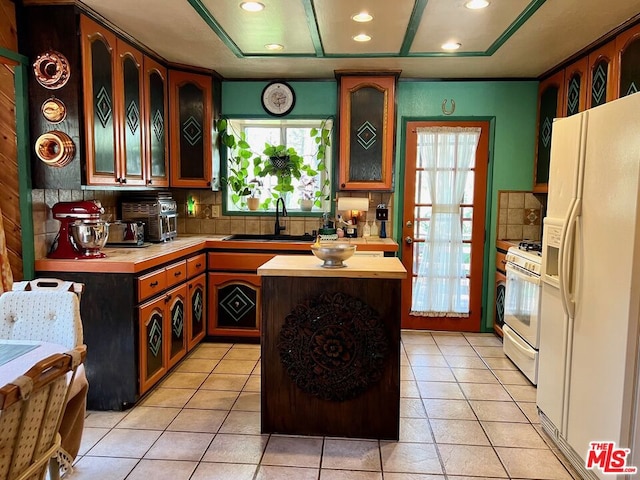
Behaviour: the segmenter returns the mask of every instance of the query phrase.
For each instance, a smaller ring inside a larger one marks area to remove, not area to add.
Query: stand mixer
[[[53,218],[61,222],[60,229],[47,258],[64,259],[79,259],[102,258],[106,256],[101,250],[107,240],[109,223],[100,220],[100,215],[104,213],[104,209],[98,200],[91,201],[65,202],[56,203],[52,208]]]

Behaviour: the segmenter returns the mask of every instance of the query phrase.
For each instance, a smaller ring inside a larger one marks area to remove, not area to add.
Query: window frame
[[[242,123],[242,128],[253,127],[280,128],[281,132],[281,139],[284,138],[284,127],[289,128],[301,127],[306,128],[318,128],[323,121],[331,121],[330,135],[331,145],[327,150],[330,157],[327,161],[328,177],[330,181],[329,200],[325,201],[326,210],[316,207],[311,211],[303,211],[298,208],[287,208],[288,216],[297,217],[322,217],[326,211],[333,217],[335,210],[335,195],[337,178],[336,173],[337,169],[336,132],[336,126],[337,122],[335,116],[320,116],[316,115],[300,116],[287,116],[287,118],[276,118],[260,116],[225,116],[228,123]],[[222,197],[222,216],[275,216],[275,207],[267,210],[259,209],[254,211],[230,209],[229,206],[233,204],[229,198],[228,187],[225,183],[221,181],[220,190]],[[222,178],[226,178],[227,172],[228,149],[220,143],[220,173]],[[310,122],[318,122],[312,126],[303,124]],[[260,145],[259,154],[265,146]],[[241,132],[234,130],[234,134]]]

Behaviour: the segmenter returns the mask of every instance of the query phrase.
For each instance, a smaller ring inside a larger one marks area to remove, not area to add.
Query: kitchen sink
[[[223,241],[263,241],[286,242],[311,242],[315,241],[315,237],[309,234],[299,235],[285,235],[263,234],[234,234],[223,238]]]

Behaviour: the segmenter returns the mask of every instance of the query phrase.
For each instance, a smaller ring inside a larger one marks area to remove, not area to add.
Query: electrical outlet
[[[214,218],[218,218],[220,215],[220,206],[218,205],[212,205],[211,208],[211,217]]]

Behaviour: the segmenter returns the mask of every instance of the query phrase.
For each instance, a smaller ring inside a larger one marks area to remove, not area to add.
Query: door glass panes
[[[566,116],[570,116],[575,114],[579,112],[579,108],[581,85],[581,77],[580,73],[575,72],[571,77],[567,85],[567,99]]]
[[[620,96],[623,97],[637,92],[640,88],[640,39],[637,38],[626,47],[621,56],[620,79]]]
[[[423,171],[416,171],[416,200],[415,200],[417,204],[431,204],[431,198],[429,184],[429,177],[427,172]]]
[[[466,172],[466,180],[463,198],[462,200],[462,204],[473,204],[474,190],[474,185],[475,179],[474,172],[475,171],[471,170]]]
[[[432,209],[429,205],[429,207],[415,207],[414,228],[414,240],[423,240],[429,236],[429,232]]]
[[[593,107],[601,105],[606,102],[606,95],[608,80],[608,73],[609,61],[606,59],[601,59],[594,67],[592,71],[591,105]]]

